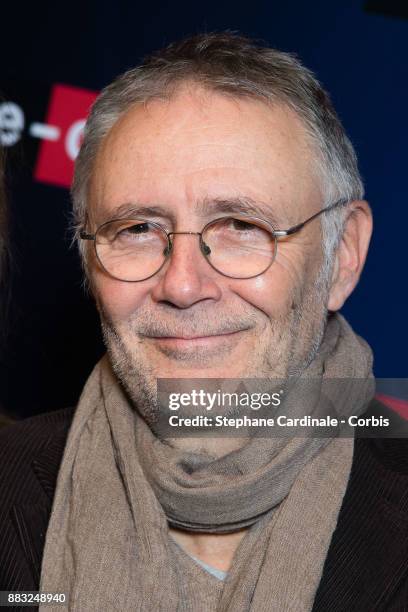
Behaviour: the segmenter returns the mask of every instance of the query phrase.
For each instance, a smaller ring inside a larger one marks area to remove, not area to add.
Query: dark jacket
[[[382,610],[393,612],[408,612],[408,439],[369,439],[357,438],[356,442],[351,474],[314,603],[313,612],[371,612]],[[60,462],[74,410],[66,409],[28,419],[0,430],[0,590],[38,590],[43,549]],[[24,607],[25,611],[36,609]]]

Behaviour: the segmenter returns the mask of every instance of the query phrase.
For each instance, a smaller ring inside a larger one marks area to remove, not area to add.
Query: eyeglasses
[[[127,282],[137,282],[146,280],[158,273],[172,253],[173,247],[173,236],[181,234],[198,236],[200,250],[210,265],[218,272],[226,277],[238,279],[249,279],[261,275],[269,269],[276,256],[278,239],[295,234],[320,215],[348,203],[347,199],[342,199],[316,213],[304,221],[286,230],[275,229],[269,222],[260,218],[242,214],[218,218],[207,223],[201,232],[168,232],[158,223],[137,218],[111,220],[100,225],[94,235],[80,231],[80,239],[93,241],[97,259],[104,270],[113,278]]]

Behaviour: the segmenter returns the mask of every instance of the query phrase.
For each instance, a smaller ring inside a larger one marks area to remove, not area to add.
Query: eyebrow
[[[197,211],[200,215],[204,216],[209,213],[213,212],[227,214],[245,214],[261,218],[269,222],[275,227],[279,226],[279,222],[275,212],[270,204],[260,201],[255,200],[249,197],[236,197],[232,198],[205,198],[196,204]]]
[[[199,216],[204,218],[214,214],[243,214],[261,218],[271,223],[275,228],[279,228],[279,221],[275,213],[270,204],[244,196],[225,198],[215,198],[207,196],[201,200],[197,201],[195,205],[195,211]],[[127,202],[115,208],[103,222],[106,222],[118,219],[135,218],[154,218],[167,219],[175,223],[176,220],[173,211],[167,207],[159,205],[150,205],[148,206],[134,202]]]
[[[168,218],[173,219],[173,214],[169,214],[169,210],[159,205],[151,205],[147,206],[133,202],[129,202],[121,205],[112,210],[105,220],[104,222],[120,219],[144,217],[153,217]]]

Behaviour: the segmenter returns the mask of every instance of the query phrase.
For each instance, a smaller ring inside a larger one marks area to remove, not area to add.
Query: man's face
[[[198,378],[283,377],[300,369],[309,361],[321,337],[326,313],[326,298],[317,282],[322,261],[320,224],[317,220],[289,239],[280,241],[275,262],[263,275],[247,280],[227,278],[213,269],[201,253],[197,235],[175,235],[172,256],[157,274],[145,281],[129,283],[113,279],[91,258],[90,273],[110,356],[117,373],[143,413],[148,417],[155,394],[157,377]],[[227,214],[219,208],[222,200],[232,210],[238,201],[249,200],[260,209],[256,214],[284,230],[320,210],[321,198],[310,151],[301,122],[292,111],[247,99],[236,99],[195,88],[185,88],[169,100],[134,106],[117,122],[100,147],[90,188],[90,217],[93,231],[102,223],[117,216],[116,210],[128,204],[134,207],[161,207],[153,214],[136,215],[161,223],[168,231],[200,232],[208,221]]]

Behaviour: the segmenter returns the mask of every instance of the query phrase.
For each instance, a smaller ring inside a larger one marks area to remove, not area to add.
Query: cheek
[[[287,316],[290,311],[297,309],[301,302],[304,289],[314,281],[319,271],[319,261],[317,257],[309,256],[301,249],[296,250],[293,246],[291,250],[283,248],[278,253],[277,258],[271,267],[264,275],[245,281],[234,287],[229,288],[239,295],[239,296],[272,319]]]
[[[285,270],[276,265],[276,268],[259,277],[242,282],[235,287],[230,288],[244,300],[262,312],[270,318],[276,318],[286,314],[294,307],[294,302],[295,288],[293,284],[291,275],[287,274]]]
[[[126,319],[138,308],[143,304],[149,293],[149,288],[146,282],[140,283],[128,283],[109,278],[97,272],[92,275],[92,288],[99,309],[104,311],[113,321],[118,321]]]

